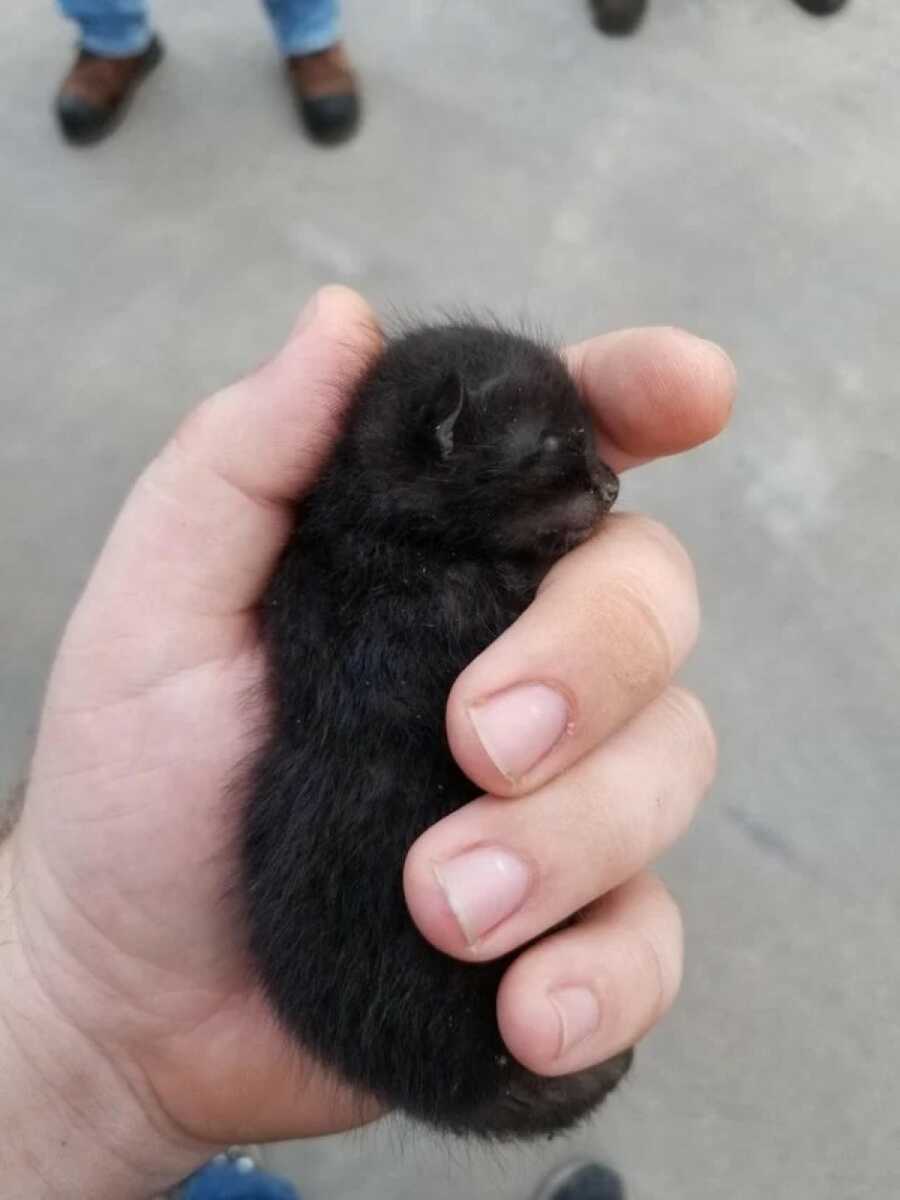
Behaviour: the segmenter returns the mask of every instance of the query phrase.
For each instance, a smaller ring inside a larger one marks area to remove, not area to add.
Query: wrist
[[[3,1194],[13,1200],[61,1200],[77,1195],[91,1196],[93,1200],[145,1200],[175,1184],[214,1151],[174,1129],[155,1104],[150,1087],[124,1056],[114,1053],[68,1021],[51,1000],[32,967],[20,915],[20,879],[15,869],[13,840],[0,845],[0,1080],[0,1176],[3,1180]]]

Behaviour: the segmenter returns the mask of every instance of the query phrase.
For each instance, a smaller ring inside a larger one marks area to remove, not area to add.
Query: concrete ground
[[[669,520],[695,553],[705,594],[706,633],[686,675],[708,700],[722,734],[722,777],[693,831],[662,868],[684,907],[689,940],[688,974],[679,1007],[643,1047],[633,1078],[596,1123],[571,1141],[485,1153],[390,1124],[385,1129],[286,1147],[273,1156],[300,1181],[306,1200],[514,1200],[573,1148],[606,1156],[626,1173],[632,1200],[882,1200],[900,1190],[900,635],[898,313],[900,306],[900,6],[853,0],[844,16],[817,23],[784,0],[657,0],[641,37],[616,44],[592,33],[580,0],[349,2],[350,39],[366,85],[364,134],[345,150],[320,152],[298,137],[260,11],[246,0],[166,0],[156,10],[171,53],[115,139],[84,153],[62,146],[49,119],[49,95],[70,54],[71,36],[46,1],[6,0],[0,9],[0,155],[0,342],[6,350],[0,445],[0,785],[9,785],[24,764],[45,674],[62,623],[129,481],[191,403],[274,349],[310,289],[335,278],[358,287],[383,309],[424,310],[460,302],[533,317],[567,338],[631,323],[678,322],[727,345],[742,371],[741,400],[731,430],[711,447],[628,478],[624,500]]]

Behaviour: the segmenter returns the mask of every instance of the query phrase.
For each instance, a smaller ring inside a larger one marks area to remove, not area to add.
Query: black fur
[[[243,865],[251,949],[270,1000],[285,1027],[345,1080],[441,1129],[487,1137],[517,1137],[561,1130],[590,1111],[626,1072],[630,1054],[566,1079],[539,1078],[510,1058],[499,1036],[495,1014],[496,989],[510,958],[470,966],[443,955],[423,940],[408,915],[401,883],[405,855],[422,831],[479,793],[450,756],[445,735],[445,703],[454,678],[525,609],[550,563],[583,538],[615,499],[617,479],[595,456],[590,425],[569,375],[556,353],[520,336],[471,323],[422,328],[393,341],[360,387],[335,455],[315,491],[298,508],[296,528],[265,598],[262,624],[271,666],[272,733],[257,765],[244,820]]]

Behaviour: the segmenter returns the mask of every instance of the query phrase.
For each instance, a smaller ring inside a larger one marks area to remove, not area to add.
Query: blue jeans
[[[148,0],[58,0],[63,14],[78,23],[81,33],[81,46],[90,52],[107,57],[123,57],[142,53],[149,45],[153,35],[148,13]],[[262,0],[271,20],[279,48],[284,55],[315,53],[332,45],[340,39],[339,0]]]
[[[242,1170],[239,1163],[224,1161],[221,1155],[191,1177],[179,1190],[180,1200],[299,1200],[297,1192],[289,1182],[258,1169]]]

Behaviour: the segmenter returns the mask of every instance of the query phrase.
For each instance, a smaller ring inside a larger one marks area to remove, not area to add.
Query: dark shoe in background
[[[360,114],[360,102],[355,78],[348,58],[342,44],[338,43],[325,50],[313,54],[289,56],[286,61],[290,84],[301,120],[311,138],[321,144],[336,144],[352,136],[358,126]]]
[[[55,101],[56,114],[63,134],[70,143],[83,144],[96,142],[110,133],[124,116],[128,103],[139,84],[164,56],[162,42],[155,36],[143,54],[117,58],[103,57],[82,49],[60,88]]]
[[[795,0],[795,3],[808,12],[814,15],[824,16],[831,15],[835,13],[845,6],[847,0]]]
[[[646,13],[648,0],[589,0],[589,2],[595,25],[603,32],[610,35],[619,35],[628,34],[636,30]]]
[[[592,1161],[581,1159],[566,1164],[559,1168],[545,1181],[532,1200],[625,1200],[625,1193],[621,1179],[613,1170]]]

